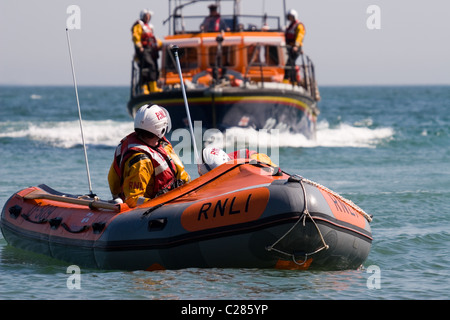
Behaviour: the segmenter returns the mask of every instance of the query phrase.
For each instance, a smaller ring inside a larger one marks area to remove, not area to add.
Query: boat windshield
[[[182,70],[189,70],[198,68],[198,47],[183,47],[179,49],[179,57],[180,65]],[[166,48],[167,52],[165,62],[165,69],[168,71],[176,72],[176,63],[171,53],[169,47]]]
[[[218,50],[217,46],[210,46],[208,49],[208,60],[209,66],[213,67],[217,64],[225,67],[232,67],[236,66],[236,53],[238,49],[237,46],[223,46],[222,48],[221,61],[217,61],[217,50]]]
[[[279,66],[280,62],[279,51],[277,45],[251,44],[246,47],[247,62],[246,63],[249,67],[254,66]],[[207,66],[212,67],[218,65],[226,67],[236,67],[237,63],[236,59],[240,49],[236,45],[222,46],[222,53],[219,58],[217,54],[218,46],[207,46]],[[199,47],[183,47],[179,49],[179,56],[181,68],[184,70],[191,70],[199,68],[199,59],[202,55],[199,51]],[[176,72],[176,67],[174,59],[169,52],[165,56],[164,65],[164,69],[169,72]]]
[[[280,64],[279,57],[278,47],[274,45],[252,44],[247,47],[247,64],[250,66],[254,65],[273,66],[277,66]]]
[[[221,18],[224,22],[223,31],[232,31],[236,32],[243,31],[281,31],[280,18],[275,16],[259,15],[222,15]],[[205,15],[199,16],[195,15],[191,16],[177,15],[173,15],[173,34],[196,33],[203,31],[201,27],[205,20]]]

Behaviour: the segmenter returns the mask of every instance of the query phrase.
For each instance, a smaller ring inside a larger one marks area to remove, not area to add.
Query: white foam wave
[[[330,127],[327,121],[323,120],[317,124],[317,136],[315,140],[308,139],[301,134],[271,132],[264,130],[257,131],[253,129],[233,128],[227,130],[224,134],[219,132],[215,134],[203,136],[203,142],[214,140],[212,144],[218,147],[230,149],[244,147],[243,143],[249,146],[255,146],[264,145],[270,147],[303,147],[307,148],[318,147],[347,147],[370,148],[376,147],[379,143],[392,139],[395,131],[391,128],[370,128],[363,126],[354,126],[343,123],[335,127]],[[64,121],[62,122],[20,123],[0,123],[0,132],[0,137],[25,138],[35,141],[39,141],[60,148],[72,148],[82,144],[81,133],[79,121]],[[116,146],[121,139],[133,130],[133,121],[120,122],[111,120],[97,121],[89,121],[83,120],[83,127],[84,137],[87,145]],[[189,140],[189,131],[185,128],[188,142]]]
[[[375,147],[380,143],[384,141],[388,141],[394,137],[394,130],[388,127],[376,128],[371,128],[364,126],[354,126],[343,123],[332,129],[327,122],[323,121],[318,125],[316,144],[311,146],[336,147],[351,147],[370,148]]]
[[[346,147],[373,148],[383,141],[387,141],[393,138],[394,132],[393,128],[373,128],[354,126],[343,123],[335,127],[331,127],[327,121],[323,119],[317,126],[316,139],[307,139],[303,134],[283,133],[272,133],[263,130],[257,131],[252,129],[232,128],[227,130],[225,137],[214,137],[215,143],[211,144],[218,147],[222,144],[222,147],[227,147],[231,144],[241,143],[244,138],[247,144],[251,145],[256,143],[259,145],[263,144],[273,147],[303,147],[307,148],[318,147]]]
[[[59,148],[71,148],[82,144],[80,125],[79,121],[68,121],[64,122],[42,122],[38,124],[34,123],[16,124],[9,124],[9,131],[0,133],[0,137],[25,138],[35,141],[39,141]],[[85,142],[88,145],[116,146],[121,139],[133,130],[133,125],[132,121],[126,122],[119,122],[110,120],[98,121],[89,121],[83,120],[83,130]]]

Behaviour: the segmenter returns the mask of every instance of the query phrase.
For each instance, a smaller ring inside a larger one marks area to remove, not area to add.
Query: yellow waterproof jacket
[[[306,32],[305,28],[303,24],[297,20],[288,27],[286,31],[286,42],[288,45],[302,47],[303,45],[303,40]]]
[[[129,207],[135,207],[138,203],[139,198],[143,197],[144,202],[155,196],[153,193],[155,172],[151,160],[143,153],[137,152],[130,157],[124,164],[123,181],[122,185],[119,177],[114,168],[114,161],[111,167],[108,176],[108,180],[111,192],[114,198],[123,193],[125,201]],[[184,166],[180,159],[174,151],[170,143],[163,147],[167,153],[172,159],[176,168],[176,179],[180,180],[186,183],[190,181],[190,176],[185,170]]]
[[[142,48],[143,46],[141,42],[142,36],[142,35],[144,31],[142,24],[137,21],[132,27],[131,31],[132,33],[132,41],[137,48]],[[153,28],[150,26],[152,35],[155,39],[156,43],[156,47],[161,50],[163,42],[159,39],[155,37],[153,32]]]

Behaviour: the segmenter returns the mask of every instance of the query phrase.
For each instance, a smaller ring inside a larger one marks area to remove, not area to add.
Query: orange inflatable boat
[[[6,202],[1,214],[1,229],[5,239],[12,246],[43,254],[84,267],[106,269],[136,270],[179,269],[188,267],[315,269],[337,270],[358,268],[366,259],[370,251],[372,239],[370,225],[371,217],[351,202],[324,187],[296,175],[288,174],[262,163],[243,161],[235,162],[231,161],[178,188],[135,208],[130,208],[125,204],[116,205],[105,201],[63,194],[43,185],[27,188],[16,193]]]

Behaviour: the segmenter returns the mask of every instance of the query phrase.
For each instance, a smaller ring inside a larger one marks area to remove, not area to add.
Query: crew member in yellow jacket
[[[159,51],[162,47],[162,41],[155,36],[153,26],[150,22],[153,13],[147,9],[143,9],[140,14],[140,19],[134,23],[131,30],[132,34],[132,39],[135,49],[135,55],[140,67],[140,84],[144,94],[148,94],[151,92],[158,92],[162,90],[157,87],[157,81],[159,77],[158,65]]]
[[[296,10],[292,9],[287,12],[287,18],[290,23],[285,32],[285,39],[287,47],[288,55],[288,60],[285,67],[285,71],[284,82],[289,82],[295,83],[297,80],[295,66],[296,61],[299,55],[303,53],[302,46],[303,48],[303,41],[305,34],[305,28],[303,24],[298,19],[298,14]]]
[[[134,207],[170,190],[190,181],[190,176],[185,170],[183,163],[174,151],[172,146],[165,136],[171,127],[170,116],[166,109],[159,105],[143,105],[137,112],[134,123],[135,131],[124,138],[116,149],[113,162],[108,175],[108,180],[113,199],[121,198],[129,207]]]

